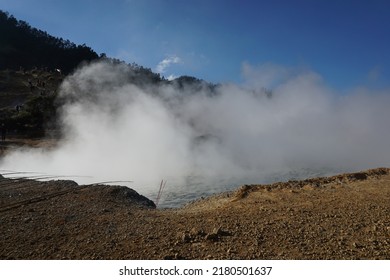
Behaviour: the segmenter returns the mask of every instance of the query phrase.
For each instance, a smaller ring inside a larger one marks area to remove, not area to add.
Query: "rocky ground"
[[[235,192],[225,193],[193,202],[179,209],[155,209],[154,203],[126,187],[100,185],[80,186],[71,181],[57,181],[41,182],[25,179],[14,180],[2,178],[0,182],[0,259],[7,259],[390,259],[390,169],[380,168],[362,172],[337,176],[263,185],[242,186]]]

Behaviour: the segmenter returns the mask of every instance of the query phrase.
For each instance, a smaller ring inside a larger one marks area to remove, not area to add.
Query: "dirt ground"
[[[7,259],[216,259],[390,259],[390,168],[379,168],[362,172],[337,176],[263,185],[242,186],[235,191],[196,201],[178,209],[155,209],[153,202],[126,187],[98,185],[80,186],[71,181],[57,181],[41,182],[25,179],[0,179],[0,259]]]

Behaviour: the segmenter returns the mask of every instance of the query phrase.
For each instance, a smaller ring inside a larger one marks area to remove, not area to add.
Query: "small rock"
[[[222,230],[222,228],[220,227],[216,228],[214,228],[212,232],[212,233],[217,235],[220,236],[228,236],[232,234],[228,231]]]
[[[214,242],[219,240],[219,235],[218,235],[214,233],[209,233],[211,234],[207,234],[205,237],[206,240],[214,241]]]
[[[183,233],[181,238],[182,242],[187,243],[191,241],[191,238],[189,234],[185,233]]]
[[[205,234],[203,230],[199,230],[195,228],[192,228],[190,231],[190,235],[193,236],[204,236]]]
[[[217,227],[219,228],[214,228],[212,232],[212,233],[217,235],[221,235],[223,232],[221,228],[222,227]]]

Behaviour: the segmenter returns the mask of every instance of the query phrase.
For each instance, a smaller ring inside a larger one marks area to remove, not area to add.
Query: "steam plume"
[[[206,186],[213,187],[219,179],[240,183],[264,182],[270,176],[292,172],[331,170],[336,171],[349,171],[390,165],[390,124],[390,91],[373,91],[361,88],[342,95],[328,88],[318,74],[308,70],[290,69],[281,66],[264,65],[257,68],[246,64],[242,72],[247,79],[244,85],[223,84],[213,89],[204,85],[178,87],[175,83],[159,85],[136,85],[131,82],[134,74],[130,68],[105,62],[99,62],[82,67],[64,81],[61,87],[60,96],[67,101],[62,109],[62,120],[66,137],[54,151],[20,150],[7,155],[1,162],[2,169],[45,172],[53,174],[76,174],[93,176],[95,181],[123,180],[133,180],[137,190],[141,192],[150,188],[156,189],[162,179],[179,186],[185,186],[189,178],[199,178]],[[264,90],[272,87],[272,94]]]

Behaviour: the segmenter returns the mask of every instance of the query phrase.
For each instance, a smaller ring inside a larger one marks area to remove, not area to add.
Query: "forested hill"
[[[30,69],[35,67],[53,69],[61,69],[65,74],[70,72],[83,61],[90,61],[99,57],[98,54],[89,47],[85,45],[77,45],[67,40],[49,35],[48,33],[37,29],[30,26],[27,22],[19,20],[5,12],[0,10],[0,70],[9,69],[17,70],[21,68]]]
[[[165,85],[170,85],[186,93],[208,92],[214,94],[215,85],[190,76],[182,76],[170,81],[150,69],[134,63],[129,64],[114,58],[107,57],[103,54],[99,55],[92,49],[84,45],[77,45],[67,40],[52,36],[45,32],[32,27],[26,22],[19,20],[6,12],[0,11],[0,124],[5,124],[10,131],[24,132],[28,131],[36,134],[42,133],[47,129],[58,129],[58,107],[62,103],[57,100],[57,89],[65,77],[76,69],[81,63],[100,60],[109,63],[121,65],[127,76],[126,82],[142,87],[151,88],[150,86]],[[56,69],[61,69],[61,71],[52,71]]]

